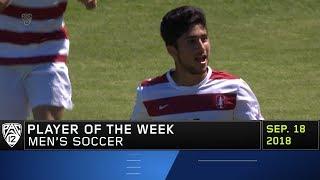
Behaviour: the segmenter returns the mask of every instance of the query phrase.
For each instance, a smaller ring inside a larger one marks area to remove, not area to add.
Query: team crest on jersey
[[[19,140],[21,135],[22,129],[22,125],[18,123],[5,123],[3,124],[2,125],[2,133],[5,140],[10,147],[16,146],[15,145]]]
[[[30,13],[22,13],[21,16],[22,22],[23,20],[24,25],[26,25],[26,26],[31,24],[32,20],[32,14]]]
[[[223,95],[217,95],[216,98],[216,105],[217,109],[223,109],[225,105],[225,96]]]

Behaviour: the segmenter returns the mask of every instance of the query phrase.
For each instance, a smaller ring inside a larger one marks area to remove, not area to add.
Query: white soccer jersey
[[[197,85],[189,87],[190,86],[177,86],[170,75],[170,71],[163,75],[155,78],[143,81],[137,89],[137,97],[131,120],[142,120],[171,121],[188,120],[218,121],[247,120],[263,120],[257,99],[252,91],[245,81],[230,74],[219,71],[213,71],[209,66],[207,75],[205,79]]]
[[[66,30],[64,26],[63,15],[67,6],[67,0],[12,0],[7,8],[0,12],[0,65],[8,65],[31,64],[50,62],[66,62],[67,57],[69,50],[69,42]]]

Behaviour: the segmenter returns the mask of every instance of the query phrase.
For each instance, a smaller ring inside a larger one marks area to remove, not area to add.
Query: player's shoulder
[[[232,74],[228,72],[224,71],[214,70],[211,75],[210,78],[212,80],[224,80],[222,79],[229,80],[236,79],[240,79],[240,77]]]
[[[144,87],[152,86],[157,85],[164,83],[165,83],[169,82],[167,77],[166,74],[165,72],[165,74],[152,78],[146,79],[141,82],[141,86]]]

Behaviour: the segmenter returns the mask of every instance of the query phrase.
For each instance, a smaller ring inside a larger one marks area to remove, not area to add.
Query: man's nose
[[[206,51],[205,50],[205,42],[203,42],[203,41],[200,37],[197,42],[196,49],[202,52]]]

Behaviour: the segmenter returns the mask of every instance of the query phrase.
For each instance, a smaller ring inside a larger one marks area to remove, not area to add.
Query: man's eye
[[[196,40],[195,39],[191,39],[187,41],[189,42],[187,43],[192,44],[196,43]]]
[[[208,41],[208,37],[202,37],[201,40],[203,42],[207,42]]]

